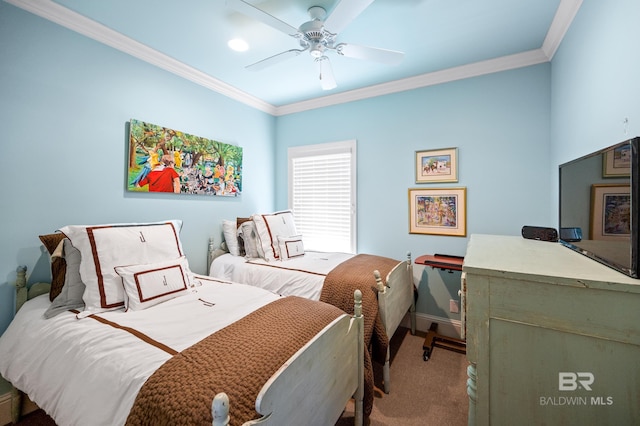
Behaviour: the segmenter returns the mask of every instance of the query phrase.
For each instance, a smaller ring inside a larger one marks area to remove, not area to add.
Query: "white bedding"
[[[58,425],[123,425],[138,392],[148,377],[170,357],[169,353],[118,327],[131,327],[152,339],[177,351],[184,349],[279,297],[275,294],[250,286],[217,282],[209,277],[197,277],[201,285],[188,294],[141,311],[113,311],[94,315],[113,323],[105,324],[91,317],[78,320],[72,312],[64,312],[50,319],[44,319],[43,314],[49,305],[48,295],[42,295],[26,303],[19,311],[7,330],[0,338],[0,374],[30,396],[32,400],[52,416]]]
[[[306,251],[304,256],[294,258],[284,261],[266,261],[262,259],[254,259],[248,260],[241,256],[234,256],[228,253],[220,256],[213,260],[209,273],[212,277],[256,286],[284,296],[294,295],[313,300],[319,300],[326,275],[339,264],[353,257],[353,254],[346,253]]]

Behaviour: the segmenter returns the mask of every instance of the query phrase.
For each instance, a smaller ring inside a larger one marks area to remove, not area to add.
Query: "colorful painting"
[[[466,236],[466,188],[440,188],[436,189],[409,189],[410,233],[456,236]]]
[[[458,182],[457,169],[457,147],[437,150],[421,151],[416,152],[416,183],[443,182]]]
[[[593,184],[592,189],[591,239],[598,240],[612,240],[629,239],[631,234],[631,198],[630,185],[617,185]]]
[[[130,123],[127,190],[138,192],[160,192],[182,194],[196,194],[216,196],[239,196],[242,190],[242,148],[232,145],[178,131],[142,121],[132,119]]]

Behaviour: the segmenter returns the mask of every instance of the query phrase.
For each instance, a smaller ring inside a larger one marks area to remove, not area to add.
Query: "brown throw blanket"
[[[171,358],[151,375],[140,390],[127,420],[127,425],[212,425],[211,404],[216,393],[225,392],[229,396],[231,425],[240,425],[249,420],[261,417],[255,412],[255,400],[264,383],[300,348],[332,321],[345,312],[333,306],[293,296],[277,300],[204,339]]]
[[[365,254],[359,254],[340,264],[329,273],[324,282],[320,300],[335,306],[353,315],[353,294],[356,289],[360,289],[363,295],[364,336],[366,348],[364,366],[365,371],[364,408],[364,415],[368,416],[371,412],[373,405],[373,376],[372,359],[384,364],[390,336],[387,336],[383,325],[378,313],[377,288],[373,271],[378,270],[383,278],[400,262],[389,258]]]

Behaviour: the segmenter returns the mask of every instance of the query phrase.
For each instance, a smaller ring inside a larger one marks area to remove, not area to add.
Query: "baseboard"
[[[12,423],[11,409],[12,396],[11,392],[7,392],[0,395],[0,425],[6,425]],[[24,396],[22,404],[22,415],[25,415],[34,411],[38,409],[38,406],[34,403],[26,396]]]
[[[438,334],[459,339],[461,336],[461,321],[420,313],[416,313],[416,330],[420,332],[427,333],[432,323],[438,323]],[[404,318],[401,324],[403,327],[410,328],[411,325],[409,313]]]

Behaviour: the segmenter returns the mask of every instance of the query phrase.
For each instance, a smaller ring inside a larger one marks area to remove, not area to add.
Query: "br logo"
[[[580,389],[591,391],[591,386],[595,379],[593,374],[588,372],[559,372],[558,387],[559,391],[574,391]]]

